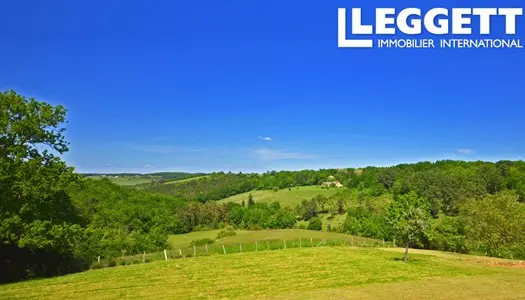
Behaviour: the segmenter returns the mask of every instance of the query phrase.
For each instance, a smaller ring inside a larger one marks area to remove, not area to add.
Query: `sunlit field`
[[[49,279],[36,280],[0,286],[0,299],[195,299],[199,298],[276,299],[390,299],[394,298],[405,299],[523,299],[525,269],[498,266],[499,260],[427,251],[417,251],[408,263],[401,261],[402,250],[342,247],[291,248],[277,251],[243,253],[171,260],[96,270]]]

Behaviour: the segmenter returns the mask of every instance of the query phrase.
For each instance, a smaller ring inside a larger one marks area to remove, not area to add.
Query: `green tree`
[[[23,97],[12,91],[0,93],[0,252],[8,253],[7,261],[13,261],[6,266],[1,266],[2,274],[9,278],[0,278],[0,280],[12,280],[27,276],[30,272],[37,273],[41,270],[45,269],[46,275],[56,268],[40,258],[49,253],[56,255],[55,266],[61,263],[61,257],[71,257],[82,230],[75,224],[80,222],[68,196],[64,190],[70,184],[79,182],[79,177],[59,157],[68,151],[68,144],[64,138],[65,107],[56,106]],[[24,270],[22,274],[14,269]],[[46,262],[46,267],[40,267]],[[7,260],[2,260],[1,264]]]
[[[250,193],[248,197],[248,203],[247,201],[248,207],[253,207],[255,204],[255,202],[253,198],[253,195]]]
[[[506,191],[493,195],[489,195],[480,201],[475,199],[469,200],[461,207],[461,217],[465,223],[466,234],[469,247],[475,251],[483,252],[491,256],[525,258],[525,204],[518,202],[518,197],[515,193]]]
[[[322,229],[322,220],[318,217],[314,217],[309,220],[309,221],[307,229],[310,230],[314,230],[321,231]]]
[[[428,203],[425,199],[420,197],[414,192],[409,193],[398,197],[388,206],[388,219],[392,227],[393,232],[398,240],[404,242],[406,246],[405,251],[404,260],[408,261],[408,249],[410,244],[419,240],[428,228],[430,220],[430,216]]]

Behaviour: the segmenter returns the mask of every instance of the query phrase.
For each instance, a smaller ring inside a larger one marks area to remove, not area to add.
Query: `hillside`
[[[340,241],[347,240],[349,245],[351,239],[355,241],[356,244],[365,242],[372,243],[377,241],[371,239],[361,238],[334,232],[318,231],[295,229],[282,229],[278,230],[270,230],[252,231],[242,230],[236,231],[236,235],[232,236],[228,236],[215,242],[221,245],[233,245],[238,246],[238,243],[253,244],[257,241],[274,240],[280,241],[285,240],[289,242],[296,242],[300,239],[307,241],[311,238],[317,241],[325,239],[329,241]],[[187,234],[174,235],[170,235],[168,239],[168,244],[174,249],[185,248],[189,247],[191,242],[197,240],[206,238],[213,239],[217,237],[219,230],[215,230],[211,231],[192,232]]]
[[[85,174],[81,174],[85,177],[90,179],[97,180],[105,178],[116,184],[124,186],[134,186],[153,183],[154,182],[164,183],[165,182],[174,183],[180,180],[190,179],[198,177],[202,177],[206,175],[202,173],[167,172],[163,172],[161,173],[140,174],[128,173],[102,174],[93,174],[89,173]]]
[[[283,189],[275,191],[271,190],[256,190],[229,197],[217,202],[220,203],[226,203],[231,202],[240,203],[248,201],[249,194],[252,194],[255,202],[262,203],[266,203],[279,202],[284,207],[293,207],[298,204],[300,204],[302,200],[309,199],[320,194],[326,197],[330,197],[344,188],[322,188],[318,186],[303,186],[301,187],[296,187],[288,189]]]
[[[504,267],[509,261],[427,251],[417,251],[408,263],[400,261],[401,253],[397,250],[343,247],[320,247],[224,255],[179,259],[96,270],[49,279],[36,280],[0,286],[0,299],[175,299],[219,298],[238,299],[394,299],[481,299],[516,299],[522,297],[525,289],[525,269],[517,267],[511,268]]]

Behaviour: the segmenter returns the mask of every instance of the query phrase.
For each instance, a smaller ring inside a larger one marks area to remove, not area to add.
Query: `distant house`
[[[329,181],[327,182],[323,182],[321,186],[324,187],[335,187],[340,188],[344,186],[338,181]]]

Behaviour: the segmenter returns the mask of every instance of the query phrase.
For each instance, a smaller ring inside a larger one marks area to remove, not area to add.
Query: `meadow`
[[[359,248],[339,246],[333,247],[294,248],[275,251],[252,252],[172,260],[95,270],[48,279],[39,279],[0,286],[0,299],[202,299],[247,299],[356,299],[390,299],[394,298],[411,299],[514,299],[523,298],[525,269],[518,266],[504,267],[511,261],[429,251],[414,251],[409,262],[400,261],[402,249]]]
[[[187,182],[191,181],[196,180],[202,179],[210,177],[209,175],[202,175],[204,176],[200,176],[188,178],[176,180],[168,181],[164,183],[166,184],[175,184]]]
[[[357,244],[367,242],[371,244],[379,241],[371,239],[356,237],[349,235],[333,232],[305,230],[299,229],[281,229],[277,230],[271,230],[251,231],[241,230],[235,231],[236,235],[224,237],[216,241],[216,245],[226,245],[224,246],[234,245],[238,247],[239,243],[247,244],[255,244],[256,241],[261,242],[268,240],[271,241],[278,241],[281,246],[284,241],[288,241],[288,245],[299,242],[299,240],[304,240],[305,246],[312,239],[318,242],[322,240],[343,242],[346,241],[350,246],[352,239]],[[212,231],[190,232],[192,233],[177,235],[169,235],[168,242],[171,249],[182,249],[189,248],[192,241],[198,240],[206,238],[213,239],[217,237],[219,230],[212,230]]]
[[[121,186],[134,186],[138,185],[152,182],[156,180],[159,180],[159,178],[150,177],[138,176],[122,176],[116,177],[110,176],[106,177],[98,176],[90,176],[86,178],[89,178],[95,180],[99,180],[103,178],[108,178],[111,182]]]
[[[322,195],[326,197],[329,197],[342,190],[345,188],[322,188],[318,186],[302,186],[300,187],[296,187],[289,189],[283,189],[275,191],[271,190],[257,190],[232,196],[219,201],[217,203],[227,203],[229,202],[242,203],[243,199],[247,203],[250,192],[257,203],[265,203],[280,202],[281,206],[286,207],[293,207],[301,203],[301,201],[306,199],[308,200],[318,195]]]

